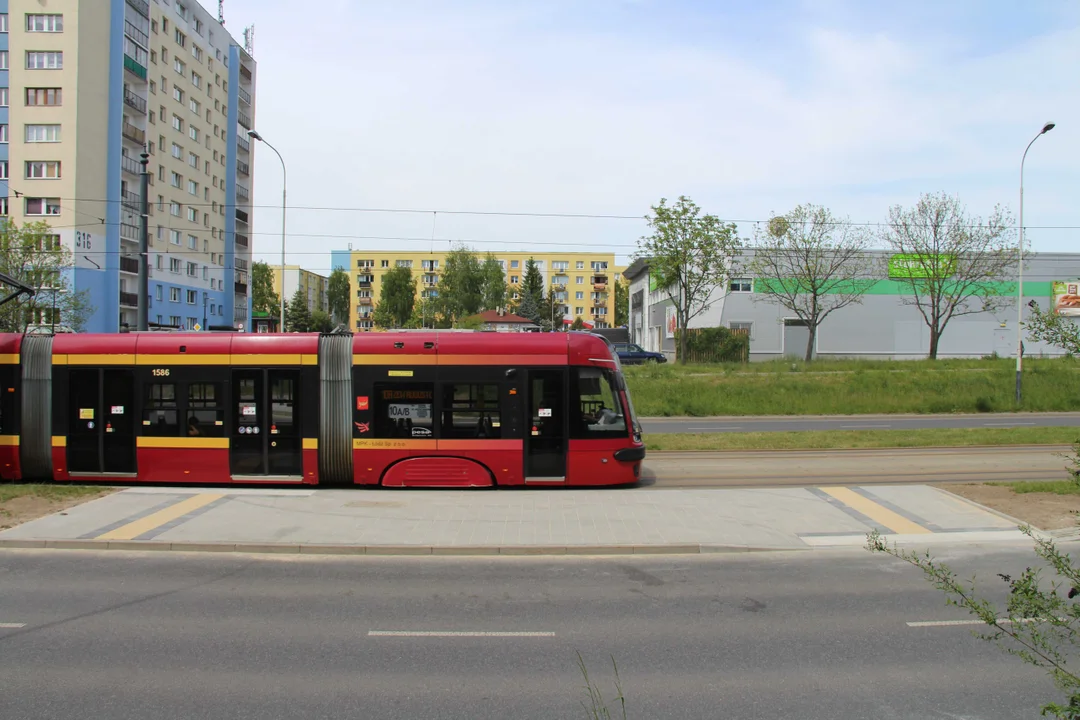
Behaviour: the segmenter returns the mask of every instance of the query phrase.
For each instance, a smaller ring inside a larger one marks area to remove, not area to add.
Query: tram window
[[[572,437],[579,439],[595,438],[614,435],[626,436],[627,428],[622,407],[615,389],[614,376],[611,371],[598,368],[576,368],[574,390],[578,398],[572,404],[571,419]]]
[[[500,438],[502,434],[499,407],[499,386],[495,384],[448,384],[443,387],[442,418],[440,429],[440,438]]]
[[[294,401],[294,379],[286,377],[275,377],[271,385],[271,421],[278,434],[290,435],[293,429],[295,408]]]
[[[429,383],[387,383],[375,385],[374,438],[430,438],[434,436],[433,397],[433,385]]]
[[[175,436],[180,434],[178,409],[175,384],[169,383],[152,383],[147,386],[146,401],[143,414],[143,434],[150,436]]]
[[[225,428],[223,423],[224,413],[220,406],[221,399],[220,386],[216,383],[193,383],[188,386],[188,409],[185,433],[189,436],[223,437]]]

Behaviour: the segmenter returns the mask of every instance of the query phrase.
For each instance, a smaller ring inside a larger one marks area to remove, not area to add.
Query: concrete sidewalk
[[[491,491],[133,488],[0,532],[0,547],[48,547],[73,549],[178,550],[257,552],[375,554],[600,554],[685,553],[803,549],[863,545],[866,533],[875,528],[899,543],[921,545],[956,542],[1031,542],[1016,529],[1017,522],[945,491],[922,485],[838,487],[735,489],[536,489]]]

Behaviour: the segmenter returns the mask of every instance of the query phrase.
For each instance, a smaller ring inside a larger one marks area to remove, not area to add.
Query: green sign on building
[[[889,278],[913,278],[946,277],[950,276],[955,272],[956,255],[939,255],[897,254],[890,256],[888,263]]]

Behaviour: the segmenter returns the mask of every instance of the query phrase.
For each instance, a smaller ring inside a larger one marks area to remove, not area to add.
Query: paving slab
[[[133,488],[0,532],[0,546],[39,546],[74,549],[125,549],[212,550],[229,552],[391,554],[627,554],[719,552],[737,550],[789,550],[858,545],[873,528],[889,538],[908,543],[1017,541],[1025,539],[1008,520],[936,488],[918,485],[868,487],[615,489],[543,489],[527,491],[306,489],[302,490],[206,488]]]

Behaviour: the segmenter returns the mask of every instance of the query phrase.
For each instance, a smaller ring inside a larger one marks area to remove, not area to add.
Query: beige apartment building
[[[141,214],[141,154],[147,151],[150,176],[149,322],[184,328],[245,325],[250,317],[251,211],[252,162],[248,130],[254,127],[255,63],[251,56],[197,0],[0,0],[0,162],[6,192],[0,207],[14,222],[47,221],[74,258],[68,279],[75,291],[87,290],[93,309],[86,332],[116,332],[124,323],[135,328],[138,302],[137,277]]]
[[[285,265],[284,272],[284,297],[286,304],[290,303],[298,289],[306,299],[308,310],[312,312],[319,310],[328,312],[328,277],[304,269],[297,265]],[[271,266],[273,289],[280,299],[282,295],[282,266]]]
[[[507,282],[515,299],[514,288],[519,288],[523,280],[527,261],[531,258],[535,260],[545,283],[545,293],[554,293],[566,325],[579,318],[591,327],[600,328],[610,327],[614,323],[615,311],[614,283],[619,282],[621,269],[616,267],[614,253],[564,252],[527,253],[514,251],[494,253],[506,273]],[[345,250],[331,252],[331,267],[345,269],[350,275],[351,296],[350,305],[351,326],[358,330],[368,330],[374,327],[372,316],[380,295],[382,277],[389,269],[399,266],[409,267],[417,281],[418,302],[422,305],[438,295],[439,272],[445,267],[446,252]]]

